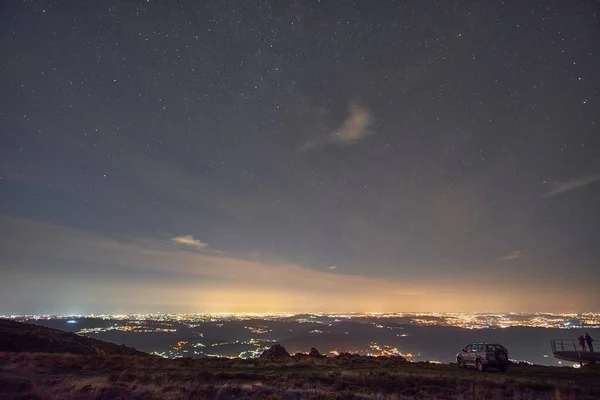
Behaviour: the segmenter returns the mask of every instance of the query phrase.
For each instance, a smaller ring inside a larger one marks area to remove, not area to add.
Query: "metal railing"
[[[574,339],[556,339],[551,341],[552,351],[553,353],[560,352],[577,352],[581,351],[580,347],[579,347]]]

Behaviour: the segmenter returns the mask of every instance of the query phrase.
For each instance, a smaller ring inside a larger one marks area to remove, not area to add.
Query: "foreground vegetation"
[[[489,372],[479,373],[474,370],[462,370],[453,365],[437,365],[425,363],[410,363],[400,358],[349,357],[327,358],[296,356],[283,359],[185,359],[169,360],[151,356],[52,354],[42,353],[6,353],[0,353],[0,398],[7,399],[198,399],[300,399],[439,399],[587,399],[600,398],[600,370],[588,367],[580,369],[531,366],[515,366],[506,373]]]

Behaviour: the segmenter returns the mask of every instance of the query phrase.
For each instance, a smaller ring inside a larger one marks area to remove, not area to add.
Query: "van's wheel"
[[[483,372],[485,369],[485,367],[480,359],[477,359],[476,362],[476,367],[478,371]]]
[[[461,368],[466,368],[466,364],[465,366],[464,361],[462,357],[458,357],[457,360],[458,366]]]

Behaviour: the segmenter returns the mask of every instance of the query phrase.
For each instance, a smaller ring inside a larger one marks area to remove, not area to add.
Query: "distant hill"
[[[133,348],[122,346],[107,342],[37,325],[18,322],[4,319],[0,319],[0,352],[30,352],[53,353],[66,353],[84,355],[122,355],[151,356]]]

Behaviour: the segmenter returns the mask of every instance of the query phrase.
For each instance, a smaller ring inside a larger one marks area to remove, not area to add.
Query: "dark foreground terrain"
[[[587,366],[581,369],[534,366],[513,366],[507,373],[489,372],[481,373],[471,370],[463,370],[454,365],[444,365],[408,362],[400,357],[365,357],[350,355],[331,357],[300,355],[290,356],[280,347],[270,358],[250,359],[229,359],[217,358],[169,360],[102,342],[91,342],[86,338],[75,335],[61,336],[60,331],[39,331],[41,336],[35,337],[36,329],[27,324],[5,326],[0,340],[10,340],[17,345],[17,351],[13,351],[5,344],[0,354],[0,399],[275,399],[538,399],[600,399],[600,369]],[[33,350],[27,348],[27,336],[31,339]]]
[[[526,399],[600,399],[600,371],[592,368],[575,369],[571,368],[516,366],[504,374],[493,372],[479,373],[473,370],[460,370],[455,366],[404,362],[395,359],[357,358],[327,358],[293,357],[285,359],[250,359],[185,359],[171,360],[152,357],[128,356],[109,356],[31,353],[0,353],[0,399],[226,399],[230,398],[245,399],[350,399],[403,399],[407,398],[428,399],[470,399],[474,398],[497,399],[511,398]]]

